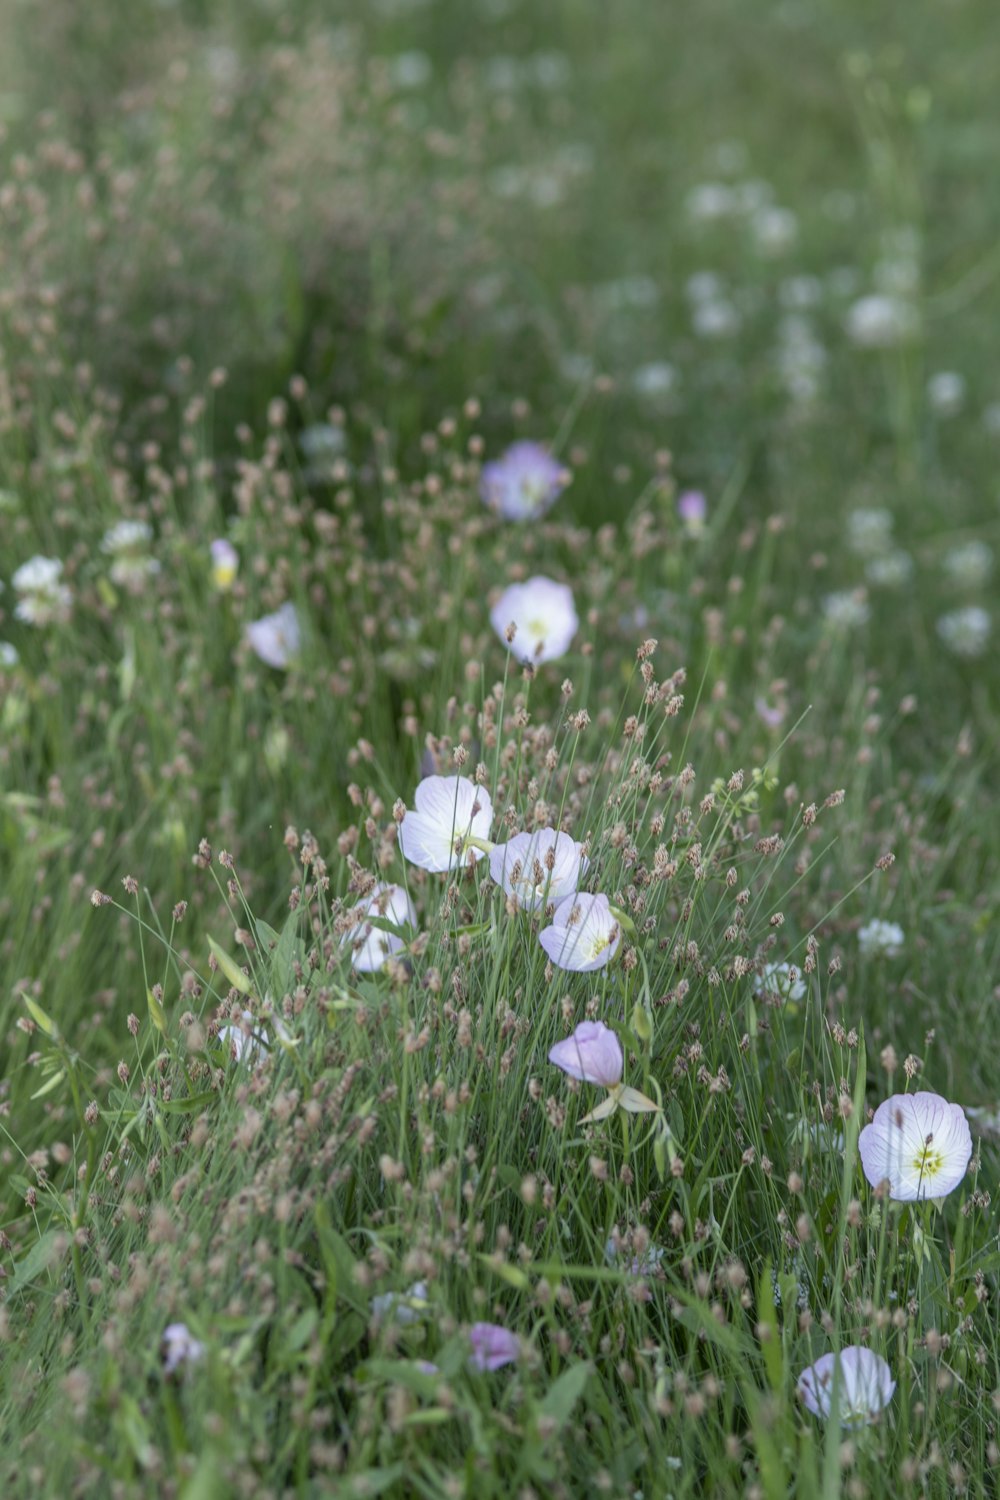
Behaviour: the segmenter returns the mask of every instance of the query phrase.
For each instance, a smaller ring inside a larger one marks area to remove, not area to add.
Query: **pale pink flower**
[[[861,1129],[858,1145],[865,1177],[874,1188],[888,1180],[890,1198],[902,1202],[944,1197],[963,1181],[973,1149],[970,1128],[961,1106],[949,1103],[934,1093],[921,1091],[908,1095],[894,1095],[878,1107],[871,1123]]]
[[[495,1370],[517,1359],[521,1350],[518,1337],[500,1325],[482,1322],[471,1325],[469,1339],[472,1350],[469,1362],[474,1369],[485,1372]]]
[[[599,1085],[611,1089],[621,1081],[624,1064],[623,1052],[616,1034],[601,1022],[584,1021],[578,1024],[571,1036],[555,1044],[550,1050],[548,1056],[549,1061],[577,1080]]]
[[[398,842],[405,859],[425,870],[442,873],[464,865],[470,857],[478,862],[488,850],[468,840],[488,841],[493,819],[493,809],[489,793],[468,778],[456,776],[428,776],[418,784],[415,794],[415,811],[407,810],[398,831]]]
[[[568,475],[561,464],[541,445],[526,440],[512,444],[500,459],[484,463],[479,484],[483,502],[503,518],[509,520],[525,520],[537,518],[548,511],[568,481]]]
[[[825,1420],[833,1415],[833,1390],[836,1366],[839,1357],[839,1372],[836,1416],[842,1426],[860,1426],[874,1421],[891,1400],[896,1386],[887,1362],[865,1346],[848,1346],[837,1355],[828,1352],[800,1374],[797,1386],[798,1394],[809,1411]]]
[[[210,543],[210,550],[213,585],[221,592],[229,592],[235,581],[239,566],[239,555],[233,545],[226,538],[217,538]]]
[[[513,584],[506,589],[490,612],[491,621],[497,634],[519,661],[536,665],[558,658],[568,651],[579,626],[579,622],[570,588],[538,574],[523,583]],[[513,639],[507,640],[512,626],[514,631]]]
[[[192,1336],[186,1325],[182,1323],[172,1323],[165,1328],[161,1342],[161,1352],[165,1373],[172,1376],[185,1364],[194,1364],[203,1358],[205,1351],[204,1345]]]
[[[342,946],[351,946],[351,966],[358,972],[377,972],[383,965],[387,958],[403,950],[405,943],[401,937],[372,925],[370,918],[382,918],[396,926],[416,926],[417,919],[415,909],[404,889],[397,885],[376,885],[370,894],[353,908],[358,923],[340,939]]]
[[[705,529],[708,508],[705,495],[698,491],[684,491],[677,499],[677,513],[687,532],[694,536],[701,535]]]
[[[605,966],[617,952],[621,939],[621,925],[612,912],[606,895],[579,893],[564,899],[556,909],[552,924],[539,932],[539,940],[551,961],[558,967],[576,972],[590,972]]]
[[[278,611],[247,624],[245,633],[249,643],[258,657],[268,665],[280,669],[285,669],[298,657],[302,648],[301,630],[295,608],[291,603],[285,603]]]
[[[525,910],[532,911],[562,900],[574,892],[588,863],[581,853],[581,846],[570,835],[547,828],[517,834],[505,844],[497,844],[489,854],[490,873],[494,881]]]

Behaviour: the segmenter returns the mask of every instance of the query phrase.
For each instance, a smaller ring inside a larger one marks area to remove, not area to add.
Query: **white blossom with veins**
[[[829,1352],[800,1374],[797,1386],[798,1394],[809,1411],[820,1418],[828,1419],[834,1414],[842,1426],[853,1427],[871,1423],[891,1400],[896,1386],[887,1362],[867,1347],[855,1345],[842,1349],[838,1355]],[[835,1414],[833,1409],[835,1376],[837,1387]],[[839,1358],[839,1375],[835,1372]]]
[[[492,878],[523,910],[532,911],[557,902],[574,893],[588,863],[581,853],[581,846],[569,835],[547,827],[518,834],[505,843],[496,845],[489,855],[489,865]]]
[[[911,1095],[895,1095],[878,1106],[872,1121],[860,1131],[858,1147],[865,1175],[873,1188],[888,1180],[890,1199],[907,1202],[943,1197],[959,1185],[965,1176],[973,1148],[969,1125],[961,1106],[949,1103],[934,1093],[920,1091]]]
[[[552,924],[539,932],[539,940],[551,961],[558,967],[576,972],[592,972],[607,965],[616,954],[621,941],[621,926],[611,911],[608,896],[580,893],[565,899],[557,907]]]
[[[398,831],[398,843],[405,859],[423,869],[441,874],[465,865],[470,858],[479,861],[487,851],[468,840],[488,841],[493,821],[493,809],[490,794],[467,777],[451,776],[428,776],[418,784],[414,798],[416,810],[407,809]]]
[[[302,644],[301,630],[295,607],[290,603],[286,603],[276,612],[262,617],[258,620],[247,624],[245,634],[250,645],[259,658],[267,664],[279,669],[286,669],[301,652]]]
[[[353,908],[358,923],[341,938],[342,946],[351,946],[351,964],[356,971],[368,973],[380,971],[387,958],[403,950],[405,943],[401,937],[372,925],[371,918],[382,918],[396,926],[410,925],[416,928],[417,918],[413,905],[404,889],[397,885],[376,885],[370,894]]]
[[[491,610],[490,618],[496,633],[516,658],[525,663],[538,664],[558,658],[567,652],[580,625],[570,588],[538,574],[523,583],[513,584],[506,589]],[[513,627],[513,640],[508,640],[508,632]]]

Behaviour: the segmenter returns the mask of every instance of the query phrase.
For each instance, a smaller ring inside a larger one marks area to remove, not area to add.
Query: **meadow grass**
[[[999,269],[989,7],[713,3],[685,13],[644,3],[380,0],[371,6],[47,4],[42,17],[0,0],[0,610],[0,1484],[9,1496],[697,1496],[994,1494],[1000,1385],[997,1297],[997,674],[992,643],[1000,393],[991,361]],[[582,846],[581,891],[606,894],[616,927],[602,967],[577,973],[540,941],[558,903],[513,895],[490,875],[489,845],[548,826]],[[962,1106],[972,1130],[972,1160],[948,1195],[903,1201],[865,1174],[857,1142],[882,1100],[925,1091]],[[524,667],[489,617],[504,589],[542,574],[571,587],[578,622],[565,654]],[[410,859],[418,786],[458,775],[489,797],[493,819],[447,871]],[[482,466],[525,439],[546,444],[565,470],[551,507],[515,521],[482,503]],[[826,1354],[855,1347],[886,1361],[884,1397],[863,1388],[853,1422],[816,1416],[801,1376]],[[568,1076],[548,1055],[587,1021],[618,1036],[623,1083],[656,1108],[600,1110],[629,1097]]]

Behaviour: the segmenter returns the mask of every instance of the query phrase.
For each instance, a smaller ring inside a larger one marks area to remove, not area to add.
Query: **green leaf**
[[[52,1019],[42,1007],[26,993],[22,991],[21,996],[32,1018],[38,1027],[50,1038],[55,1039],[59,1036],[58,1028]]]
[[[47,1095],[55,1090],[66,1076],[66,1072],[65,1068],[60,1068],[51,1078],[30,1096],[31,1100],[37,1100]]]
[[[212,938],[208,939],[211,953],[231,986],[244,995],[249,995],[252,990],[251,982],[227,952],[220,947]]]
[[[7,1297],[24,1286],[33,1281],[47,1269],[54,1259],[57,1234],[56,1230],[48,1230],[38,1241],[20,1262],[16,1264],[13,1275],[5,1282],[5,1293]]]
[[[147,1003],[150,1020],[160,1034],[166,1037],[166,1020],[164,1010],[162,1005],[155,995],[152,989],[147,989]]]
[[[568,1420],[577,1401],[583,1394],[593,1369],[592,1365],[587,1362],[582,1362],[572,1366],[559,1376],[544,1397],[540,1407],[540,1413],[559,1428],[563,1427]]]

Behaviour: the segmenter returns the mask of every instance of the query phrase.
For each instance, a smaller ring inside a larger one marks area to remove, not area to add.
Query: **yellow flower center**
[[[933,1137],[929,1135],[921,1150],[917,1152],[913,1159],[912,1166],[922,1180],[931,1180],[942,1171],[944,1164],[944,1158],[943,1153],[932,1145]]]

